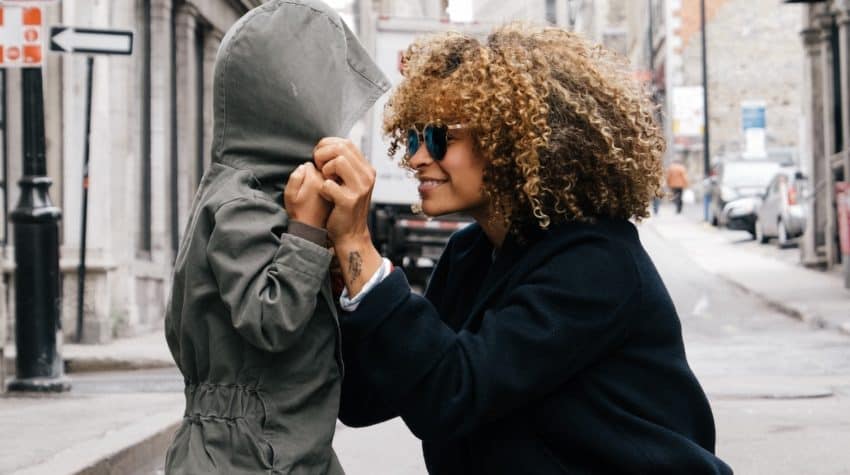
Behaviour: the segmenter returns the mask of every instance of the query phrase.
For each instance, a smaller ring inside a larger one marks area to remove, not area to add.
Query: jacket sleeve
[[[320,289],[327,275],[332,254],[328,249],[286,232],[286,213],[278,204],[261,198],[243,197],[224,204],[216,211],[213,227],[207,247],[207,259],[218,286],[223,301],[230,313],[232,324],[240,335],[253,345],[265,351],[276,352],[285,350],[298,339],[315,310]]]
[[[376,390],[369,381],[367,375],[371,368],[362,366],[362,360],[357,357],[360,352],[360,340],[345,340],[343,347],[343,355],[346,372],[342,385],[341,401],[339,419],[345,424],[352,427],[363,427],[377,424],[398,416],[398,410],[390,406],[381,398]],[[430,279],[425,294],[426,299],[432,302],[438,301],[442,296],[443,286],[449,265],[447,256],[451,255],[452,239],[446,246],[441,258],[438,262]],[[346,318],[344,313],[342,319]]]
[[[390,407],[396,408],[414,434],[422,440],[448,439],[468,434],[487,422],[492,421],[551,392],[620,344],[626,338],[627,326],[622,310],[626,304],[639,296],[636,270],[631,260],[623,263],[622,252],[613,252],[603,245],[587,244],[557,256],[529,274],[517,285],[507,290],[505,305],[485,312],[479,332],[456,333],[442,322],[431,302],[412,293],[403,274],[397,271],[371,292],[358,310],[342,320],[344,338],[358,342],[357,359],[362,368],[368,368],[368,380]]]

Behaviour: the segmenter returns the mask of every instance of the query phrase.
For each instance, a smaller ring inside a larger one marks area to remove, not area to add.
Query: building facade
[[[804,125],[805,170],[809,177],[812,198],[807,203],[810,218],[801,248],[804,264],[829,268],[841,263],[835,190],[837,182],[850,180],[850,0],[795,1],[786,0],[784,8],[804,8],[804,22],[797,40],[804,49],[803,57],[804,85],[802,94]],[[843,261],[846,286],[850,287],[850,265],[845,257]],[[806,4],[796,6],[791,3]]]
[[[194,193],[210,158],[212,122],[212,68],[222,36],[241,15],[263,2],[259,0],[67,0],[43,6],[49,25],[123,29],[135,31],[134,54],[128,57],[99,57],[94,61],[85,299],[83,335],[86,342],[105,342],[112,338],[148,332],[161,326],[173,261]],[[77,274],[80,253],[83,156],[85,133],[85,57],[73,55],[50,56],[43,68],[48,172],[53,181],[50,197],[64,212],[60,225],[62,286],[62,326],[66,339],[76,334]],[[5,213],[1,220],[4,246],[3,270],[9,289],[6,296],[14,296],[14,244],[8,214],[17,202],[19,192],[16,184],[22,173],[21,71],[9,68],[2,77],[2,124]],[[14,298],[8,298],[9,327],[14,323]]]
[[[764,148],[766,155],[797,163],[806,158],[801,155],[800,145],[802,128],[800,96],[796,93],[802,86],[802,46],[788,35],[788,31],[799,31],[803,21],[802,9],[793,7],[777,9],[775,0],[705,0],[710,149],[711,163],[717,163],[727,157],[736,157],[744,154],[748,146],[745,140],[742,109],[748,104],[759,103],[763,107],[766,119]],[[700,0],[669,0],[672,27],[668,30],[674,47],[669,50],[671,56],[670,89],[703,86],[700,20]],[[684,160],[694,175],[704,177],[702,136],[676,141],[676,156]]]

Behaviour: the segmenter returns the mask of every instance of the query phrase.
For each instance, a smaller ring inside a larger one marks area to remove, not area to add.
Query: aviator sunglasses
[[[445,125],[439,124],[426,124],[421,132],[415,125],[407,131],[407,158],[413,157],[419,149],[423,141],[431,157],[436,161],[441,161],[445,156],[447,149],[448,131],[462,129],[466,126],[462,124]]]

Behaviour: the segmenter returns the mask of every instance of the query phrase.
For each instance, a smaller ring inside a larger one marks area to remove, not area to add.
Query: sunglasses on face
[[[448,131],[462,129],[466,126],[462,124],[445,125],[439,124],[426,124],[421,132],[415,125],[407,131],[407,151],[406,156],[411,159],[419,149],[420,145],[424,142],[429,154],[434,160],[439,161],[443,159],[447,151]]]

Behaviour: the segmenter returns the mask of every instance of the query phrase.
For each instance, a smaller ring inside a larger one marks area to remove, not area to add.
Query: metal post
[[[86,269],[87,227],[87,212],[89,181],[89,168],[92,100],[93,70],[94,58],[90,55],[87,59],[86,111],[82,185],[82,209],[81,232],[78,275],[77,315],[76,342],[83,342],[84,322],[84,300]]]
[[[60,328],[61,295],[59,265],[59,223],[62,213],[50,200],[48,191],[52,181],[46,175],[43,87],[41,68],[24,68],[22,72],[23,92],[23,120],[24,140],[23,175],[19,183],[21,190],[20,199],[11,217],[14,224],[16,305],[16,377],[9,384],[9,391],[64,391],[70,389],[70,382],[64,375],[62,360],[57,348]]]
[[[708,76],[707,65],[706,28],[705,0],[700,0],[701,49],[703,94],[704,117],[703,152],[704,177],[708,178],[710,175],[710,145],[709,122]]]

